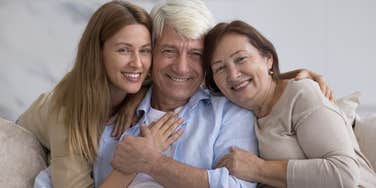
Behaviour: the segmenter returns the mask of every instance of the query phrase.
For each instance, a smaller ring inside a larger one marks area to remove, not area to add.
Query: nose
[[[175,64],[174,62],[173,70],[177,73],[182,74],[188,73],[189,71],[189,62],[187,54],[183,53],[184,54],[179,55],[178,59],[177,57]]]
[[[134,52],[131,59],[130,65],[135,68],[140,68],[142,67],[142,63],[140,55],[138,52]]]
[[[227,69],[227,76],[228,74],[227,78],[229,81],[233,81],[237,79],[239,76],[240,78],[241,73],[240,72],[235,65],[231,64],[230,64],[226,67]]]

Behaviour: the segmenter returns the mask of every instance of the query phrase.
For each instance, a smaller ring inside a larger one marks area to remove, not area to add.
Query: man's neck
[[[164,112],[173,111],[177,108],[181,106],[183,106],[189,101],[187,100],[183,100],[181,101],[168,98],[160,95],[160,93],[153,91],[151,99],[151,107]]]

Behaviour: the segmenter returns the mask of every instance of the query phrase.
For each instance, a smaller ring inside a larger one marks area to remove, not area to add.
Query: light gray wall
[[[376,19],[376,0],[317,0],[313,1],[301,0],[236,0],[232,1],[222,0],[205,0],[208,6],[218,21],[230,21],[234,19],[241,19],[254,26],[274,43],[279,54],[281,70],[286,71],[293,69],[305,67],[324,75],[337,96],[344,96],[356,90],[362,92],[360,111],[364,113],[371,112],[376,112],[376,90],[373,83],[376,66]],[[50,91],[72,65],[78,41],[88,19],[94,10],[102,4],[105,0],[80,1],[70,0],[62,1],[40,0],[0,0],[0,116],[7,119],[14,120],[43,92]],[[158,1],[148,0],[132,1],[149,10]]]

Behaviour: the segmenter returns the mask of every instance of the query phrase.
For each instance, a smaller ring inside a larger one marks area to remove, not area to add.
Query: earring
[[[269,75],[271,75],[271,77],[274,73],[271,69],[268,71]]]

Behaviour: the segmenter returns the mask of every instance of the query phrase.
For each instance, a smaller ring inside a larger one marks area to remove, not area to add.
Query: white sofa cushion
[[[42,169],[46,168],[46,157],[44,152],[41,146],[37,140],[30,132],[19,126],[14,123],[8,121],[1,118],[0,119],[0,187],[13,188],[29,188],[33,187],[34,179]]]
[[[376,114],[372,114],[362,117],[357,116],[355,119],[355,124],[354,131],[358,141],[360,148],[363,153],[367,158],[371,164],[374,170],[376,169]]]
[[[376,168],[376,115],[375,113],[364,116],[360,116],[356,113],[356,109],[360,103],[359,97],[360,99],[361,93],[359,92],[354,92],[353,94],[344,97],[337,100],[337,105],[340,109],[346,116],[350,124],[354,126],[354,132],[359,145],[360,149],[365,156],[371,164],[374,169]]]
[[[359,92],[355,92],[347,96],[341,98],[336,101],[336,103],[339,108],[346,116],[349,124],[352,125],[355,119],[356,115],[356,110],[360,103],[359,99],[361,95],[361,93]]]

